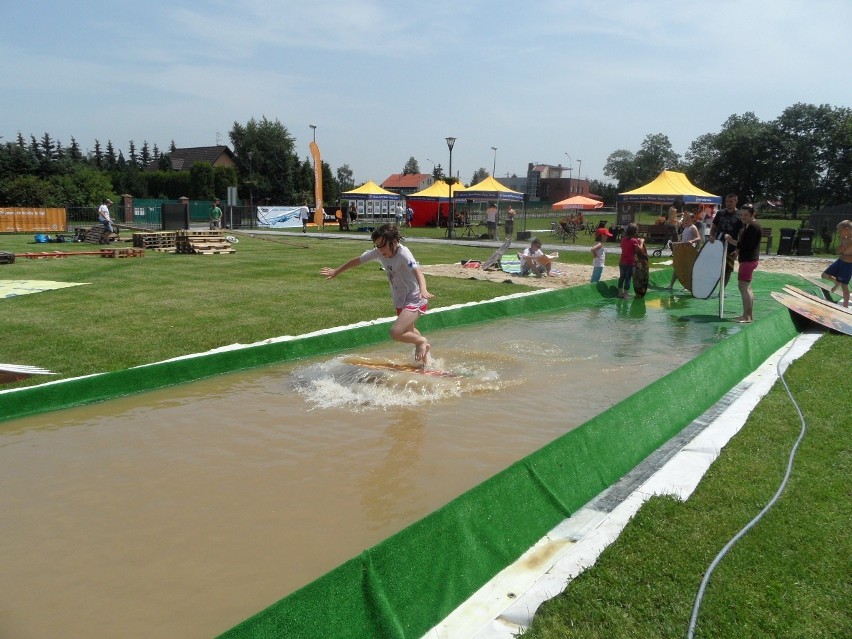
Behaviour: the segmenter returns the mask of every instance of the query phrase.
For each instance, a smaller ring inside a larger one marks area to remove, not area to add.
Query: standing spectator
[[[683,230],[680,236],[680,242],[674,242],[671,249],[674,253],[674,244],[683,243],[691,244],[695,248],[700,240],[700,232],[694,222],[694,216],[691,212],[685,211],[683,215],[682,222]],[[677,276],[674,272],[668,290],[673,289]]]
[[[738,196],[734,193],[729,193],[725,199],[725,208],[717,213],[714,217],[711,227],[710,235],[708,239],[712,243],[719,239],[723,241],[726,235],[737,238],[743,225],[737,210]],[[727,249],[725,267],[724,286],[727,286],[729,280],[734,267],[736,246],[731,244],[726,244]]]
[[[738,285],[742,298],[743,314],[733,320],[740,323],[751,323],[753,319],[753,311],[754,295],[751,285],[753,273],[759,262],[759,250],[762,237],[761,227],[755,221],[755,213],[752,205],[744,205],[739,212],[742,224],[739,234],[736,238],[729,234],[724,235],[724,241],[729,245],[734,247],[733,253],[739,262],[738,277]]]
[[[113,203],[109,198],[105,198],[100,206],[98,210],[98,220],[103,226],[103,230],[100,241],[101,244],[108,244],[111,234],[115,231],[111,220],[110,207]]]
[[[505,237],[507,238],[511,238],[514,232],[514,219],[516,212],[510,205],[506,214],[506,219],[504,223]]]
[[[220,202],[219,198],[215,198],[211,207],[209,217],[209,230],[221,229],[222,212],[219,206]]]
[[[310,210],[306,202],[302,208],[301,206],[300,214],[300,218],[302,223],[303,233],[307,233],[307,227],[310,216]]]
[[[599,281],[603,272],[605,264],[605,256],[606,250],[604,244],[608,238],[612,237],[612,233],[605,227],[600,227],[596,229],[595,244],[591,247],[591,252],[593,256],[593,269],[590,282],[595,283]]]
[[[498,239],[497,234],[497,219],[498,211],[496,203],[493,202],[489,202],[486,212],[486,217],[487,235],[489,239]]]
[[[395,221],[397,228],[401,229],[403,227],[405,216],[405,210],[400,202],[395,206]]]
[[[406,224],[408,228],[413,228],[414,209],[409,205],[407,205],[406,212]]]
[[[637,251],[644,250],[644,239],[638,237],[638,226],[634,223],[630,223],[625,230],[624,236],[621,240],[621,255],[619,263],[618,297],[625,299],[630,297],[629,292],[633,276],[636,255]]]

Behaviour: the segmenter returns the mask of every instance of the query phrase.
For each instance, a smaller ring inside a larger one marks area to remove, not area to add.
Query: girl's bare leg
[[[427,338],[420,333],[415,324],[420,315],[417,311],[402,310],[391,328],[390,335],[393,340],[401,342],[415,344],[415,360],[426,362],[430,348]]]

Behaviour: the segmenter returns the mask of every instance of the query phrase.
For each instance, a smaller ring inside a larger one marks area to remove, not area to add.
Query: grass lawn
[[[236,343],[248,343],[283,335],[294,335],[394,314],[386,276],[377,263],[367,264],[328,282],[318,274],[322,266],[337,266],[372,246],[370,241],[320,239],[316,233],[301,237],[240,236],[236,254],[212,255],[169,254],[148,250],[142,258],[104,258],[97,256],[34,259],[18,258],[14,264],[0,266],[0,279],[82,282],[80,286],[4,299],[5,315],[0,362],[44,367],[67,377],[115,370]],[[505,286],[481,281],[443,278],[431,284],[433,308],[486,299],[506,293]],[[447,244],[414,244],[413,253],[422,264],[448,263],[466,259],[486,259],[494,249]],[[0,250],[11,252],[92,251],[99,247],[91,244],[35,244],[32,235],[1,235]],[[44,382],[41,376],[18,382],[18,386]],[[526,289],[515,286],[512,293]]]
[[[807,423],[807,432],[796,457],[790,481],[776,506],[731,549],[715,570],[704,596],[694,636],[698,638],[835,638],[852,636],[852,620],[849,603],[852,599],[852,545],[849,534],[851,506],[848,478],[852,472],[849,443],[852,409],[852,398],[846,385],[848,362],[838,354],[849,349],[849,337],[826,334],[809,353],[792,365],[784,375]],[[727,542],[763,508],[777,490],[787,466],[789,453],[800,433],[802,422],[779,381],[748,419],[742,431],[727,446],[690,499],[683,503],[668,497],[649,500],[594,566],[572,581],[565,592],[541,606],[525,639],[587,638],[686,638],[695,597],[706,568]]]

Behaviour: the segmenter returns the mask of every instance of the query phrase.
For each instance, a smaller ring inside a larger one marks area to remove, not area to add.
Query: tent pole
[[[722,320],[724,316],[725,281],[725,275],[727,256],[727,243],[723,241],[723,245],[721,269],[719,283],[720,287],[719,300],[719,316]]]

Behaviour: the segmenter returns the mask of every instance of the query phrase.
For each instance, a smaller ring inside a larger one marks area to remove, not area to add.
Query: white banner
[[[302,227],[301,213],[306,207],[284,206],[276,206],[272,207],[257,207],[258,227],[279,228],[285,228]]]

